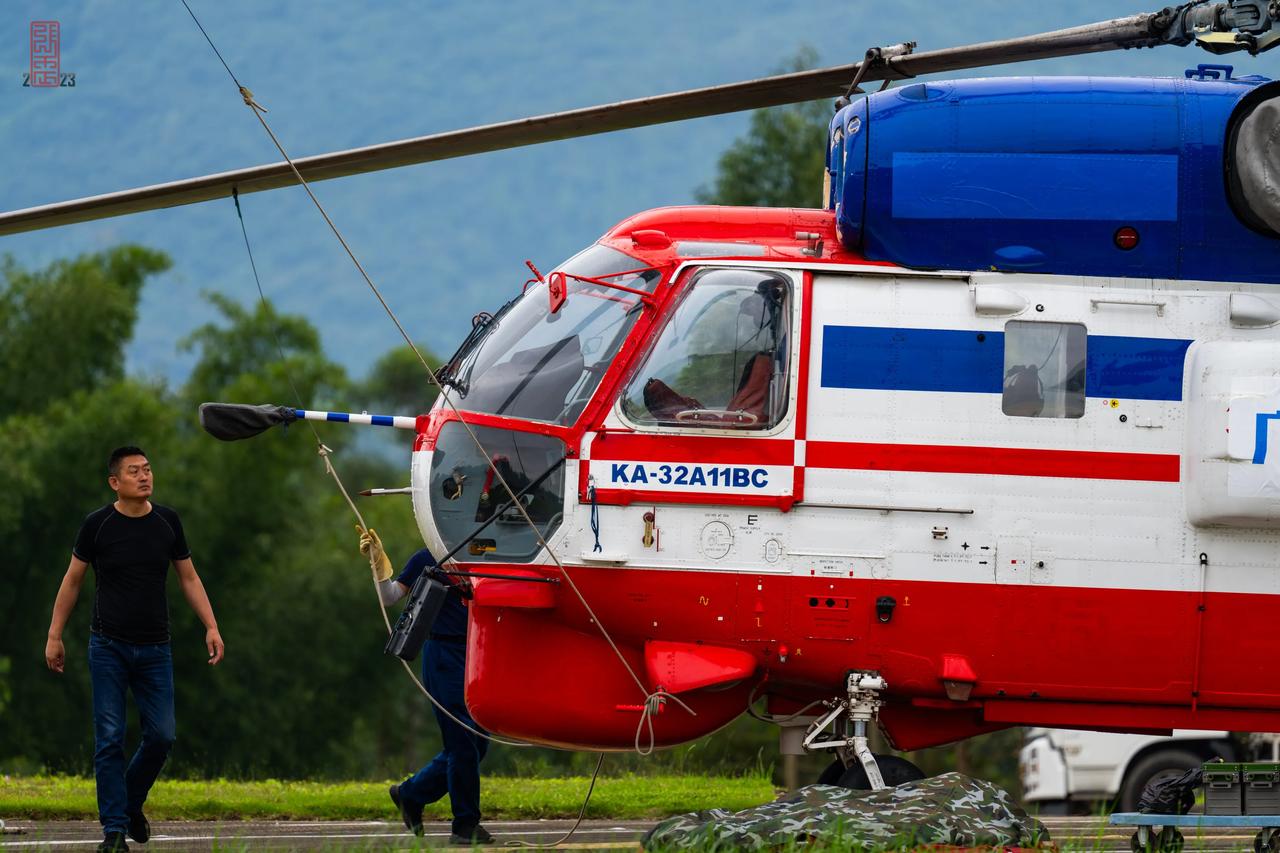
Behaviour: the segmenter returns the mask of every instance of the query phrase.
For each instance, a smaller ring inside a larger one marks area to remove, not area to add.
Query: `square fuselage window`
[[[1085,412],[1087,331],[1084,325],[1075,323],[1012,321],[1006,325],[1003,373],[1002,410],[1006,415],[1020,417],[1080,418]]]

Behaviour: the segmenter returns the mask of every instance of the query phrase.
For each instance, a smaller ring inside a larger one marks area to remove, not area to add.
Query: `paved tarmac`
[[[401,824],[382,821],[187,821],[154,823],[151,841],[146,846],[130,843],[133,852],[162,851],[323,851],[356,850],[371,851],[422,850],[448,847],[448,823],[431,823],[421,841],[407,834]],[[98,823],[86,821],[38,821],[10,820],[0,838],[0,850],[6,853],[88,851],[102,839]],[[1108,827],[1103,819],[1093,817],[1043,818],[1054,840],[1065,851],[1129,851],[1130,828]],[[655,821],[586,820],[563,849],[638,850],[640,838]],[[503,849],[507,842],[521,842],[527,846],[542,847],[553,845],[572,825],[572,820],[496,821],[485,823],[496,839],[495,849]],[[1251,851],[1255,831],[1234,829],[1187,835],[1185,851]]]
[[[418,850],[447,847],[450,832],[448,822],[429,823],[421,841],[410,835],[398,821],[154,821],[151,839],[145,846],[130,842],[131,851],[225,851]],[[96,821],[56,821],[38,822],[9,820],[0,841],[0,851],[65,851],[88,850],[101,841],[101,829]],[[638,849],[637,841],[654,821],[585,821],[568,845],[579,848]],[[517,840],[536,846],[551,845],[568,831],[573,822],[565,820],[539,821],[488,821],[484,824],[497,839],[499,848],[507,841]]]

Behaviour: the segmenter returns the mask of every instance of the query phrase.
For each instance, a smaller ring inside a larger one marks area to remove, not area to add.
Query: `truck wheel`
[[[1118,810],[1122,812],[1137,812],[1140,798],[1144,790],[1151,782],[1174,778],[1192,769],[1202,766],[1203,760],[1194,753],[1183,750],[1170,749],[1153,752],[1144,756],[1133,764],[1126,773],[1118,797]]]

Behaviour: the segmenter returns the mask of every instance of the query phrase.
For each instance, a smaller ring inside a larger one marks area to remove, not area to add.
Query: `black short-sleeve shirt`
[[[166,595],[166,581],[170,563],[190,556],[180,519],[173,509],[153,503],[151,512],[141,517],[125,516],[110,503],[87,516],[76,539],[72,554],[94,567],[96,584],[91,631],[114,639],[139,644],[166,643],[170,639]]]

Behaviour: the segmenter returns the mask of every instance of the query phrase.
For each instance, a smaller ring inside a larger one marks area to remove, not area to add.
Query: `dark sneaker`
[[[469,830],[453,830],[449,842],[452,845],[466,845],[470,846],[493,843],[493,836],[481,826],[477,825]]]
[[[148,820],[140,810],[139,812],[129,815],[128,837],[139,843],[144,844],[149,840],[150,834],[150,828]]]
[[[399,789],[400,784],[392,784],[389,790],[390,797],[398,810],[406,827],[416,835],[422,835],[424,831],[423,824],[423,813],[424,807],[420,805],[415,805],[401,800]]]
[[[106,834],[104,839],[97,849],[98,853],[128,853],[128,849],[124,832],[111,832]]]

